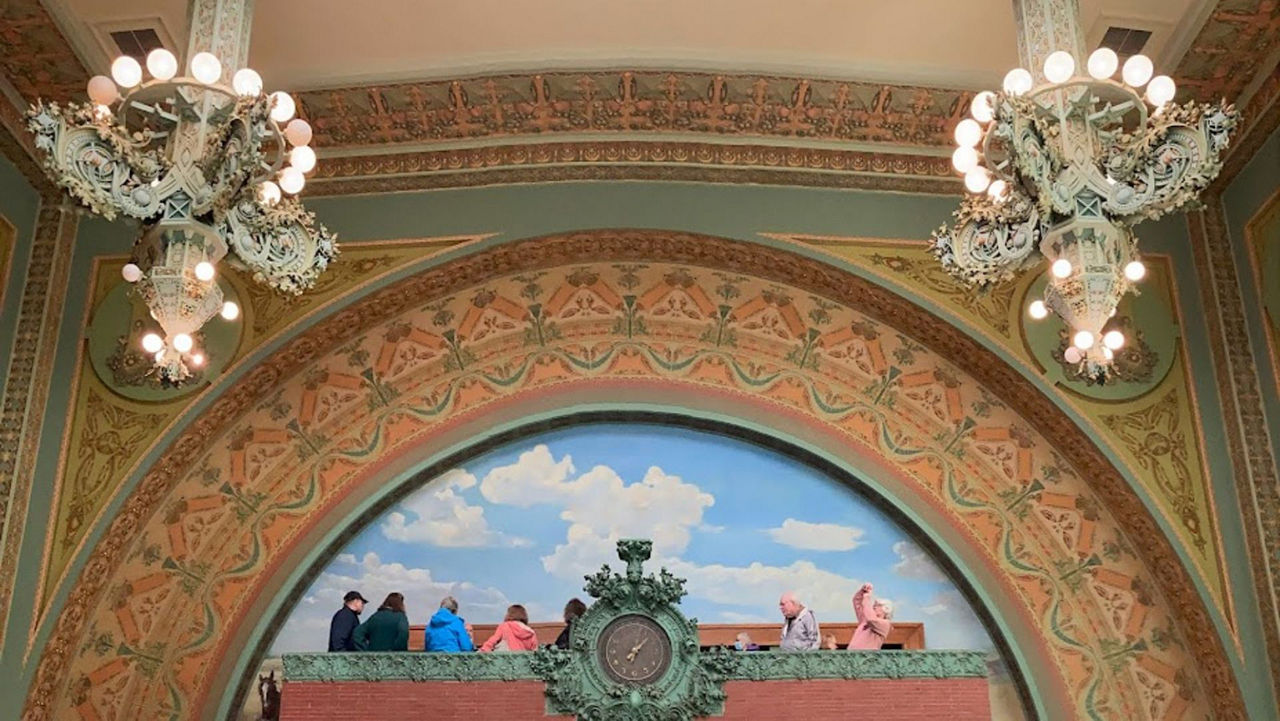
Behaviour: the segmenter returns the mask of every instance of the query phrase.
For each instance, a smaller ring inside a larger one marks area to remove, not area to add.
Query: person
[[[735,650],[746,651],[751,651],[758,650],[759,646],[753,642],[750,636],[747,632],[742,632],[737,635],[734,646]]]
[[[474,651],[474,646],[471,636],[472,627],[457,615],[458,603],[454,597],[446,596],[441,602],[438,610],[430,619],[425,636],[424,651],[454,653]]]
[[[564,610],[563,617],[566,625],[557,637],[554,643],[555,647],[561,649],[568,649],[572,627],[576,620],[586,613],[587,608],[586,604],[576,597],[566,603]]]
[[[528,624],[528,615],[526,610],[521,604],[510,605],[507,610],[504,621],[496,628],[493,634],[480,648],[480,652],[503,651],[532,651],[537,649],[537,640],[536,633]]]
[[[892,627],[890,619],[892,610],[888,603],[877,599],[873,600],[871,583],[865,583],[853,596],[852,601],[858,623],[848,647],[849,650],[876,650],[881,648]]]
[[[408,651],[409,625],[405,609],[403,595],[397,592],[389,594],[374,614],[354,631],[353,638],[356,647],[362,651]]]
[[[780,649],[784,651],[794,651],[815,650],[819,648],[820,634],[819,625],[812,611],[800,602],[791,590],[780,596],[779,607],[784,619],[781,635]]]
[[[824,635],[820,647],[821,650],[837,650],[838,646],[835,634],[829,634]]]
[[[359,592],[353,590],[346,593],[344,597],[344,605],[332,617],[330,628],[328,647],[328,652],[349,652],[358,650],[352,640],[353,631],[360,625],[359,616],[363,610],[366,600]]]

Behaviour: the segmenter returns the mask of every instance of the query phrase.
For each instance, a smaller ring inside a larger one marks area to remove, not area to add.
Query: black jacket
[[[334,614],[331,622],[328,648],[328,652],[358,651],[353,641],[353,633],[359,624],[359,615],[354,611],[345,605]]]
[[[563,649],[568,649],[569,645],[571,630],[573,623],[573,619],[567,622],[565,627],[558,636],[554,644],[556,648]]]

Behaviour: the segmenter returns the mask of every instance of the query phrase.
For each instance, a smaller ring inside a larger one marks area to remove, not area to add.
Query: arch
[[[919,496],[897,497],[888,487],[908,487],[901,472],[880,462],[875,456],[846,447],[845,440],[800,415],[766,402],[669,381],[605,382],[581,379],[557,386],[554,396],[510,397],[497,406],[487,406],[483,417],[474,417],[369,469],[349,495],[358,502],[328,514],[335,521],[312,527],[281,567],[292,571],[272,576],[248,611],[227,647],[245,649],[225,656],[218,674],[239,692],[223,696],[222,705],[228,712],[239,707],[278,629],[314,580],[349,541],[390,509],[399,499],[452,468],[463,466],[475,457],[528,436],[569,427],[600,423],[649,423],[712,432],[770,449],[837,481],[871,503],[901,527],[942,566],[990,630],[993,641],[1017,668],[1011,669],[1025,708],[1037,708],[1039,718],[1050,718],[1046,709],[1069,707],[1071,695],[1053,685],[1052,656],[1037,640],[1037,621],[1010,600],[1015,593],[941,509]],[[1028,640],[1018,647],[1008,642],[1015,637]]]
[[[779,431],[782,417],[835,436],[885,467],[884,490],[914,509],[935,508],[955,530],[955,543],[1010,589],[1006,623],[1024,615],[1046,657],[1044,685],[1064,689],[1063,715],[1102,718],[1245,717],[1223,648],[1199,632],[1209,619],[1174,551],[1143,504],[1093,443],[1019,373],[965,334],[881,287],[812,259],[773,248],[680,232],[626,230],[581,232],[517,241],[473,253],[401,281],[335,313],[256,366],[194,421],[144,477],[93,552],[44,651],[23,718],[59,718],[76,706],[104,717],[209,711],[213,679],[224,676],[231,643],[245,640],[245,613],[274,585],[311,531],[350,513],[364,485],[408,447],[430,447],[456,428],[527,399],[564,399],[578,383],[599,389],[674,383],[685,402],[710,403],[719,398],[764,404]]]

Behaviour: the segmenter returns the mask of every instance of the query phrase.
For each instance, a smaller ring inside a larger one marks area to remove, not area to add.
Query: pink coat
[[[873,601],[871,595],[860,590],[854,594],[852,601],[855,613],[859,622],[847,647],[850,650],[876,650],[881,648],[892,627],[890,620],[875,617],[873,609]]]
[[[524,623],[517,621],[504,621],[497,628],[492,636],[481,646],[480,651],[487,652],[495,650],[495,646],[502,640],[504,651],[532,651],[537,649],[538,645],[535,631]]]

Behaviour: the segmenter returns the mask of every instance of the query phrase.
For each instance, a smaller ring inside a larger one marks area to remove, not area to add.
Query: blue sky
[[[584,595],[582,576],[607,563],[618,568],[613,540],[631,535],[655,539],[655,561],[690,580],[682,611],[705,622],[779,622],[776,602],[782,590],[795,589],[822,621],[852,621],[851,595],[864,580],[874,583],[876,595],[891,600],[898,620],[925,622],[928,647],[990,649],[992,642],[955,587],[899,527],[849,487],[773,451],[713,434],[653,425],[596,424],[542,434],[502,447],[426,483],[362,531],[326,568],[285,623],[272,652],[323,650],[328,621],[345,591],[354,588],[376,603],[390,590],[405,593],[411,623],[424,623],[446,593],[459,598],[462,616],[475,623],[499,622],[508,603],[524,603],[534,621],[556,621],[567,598]]]

